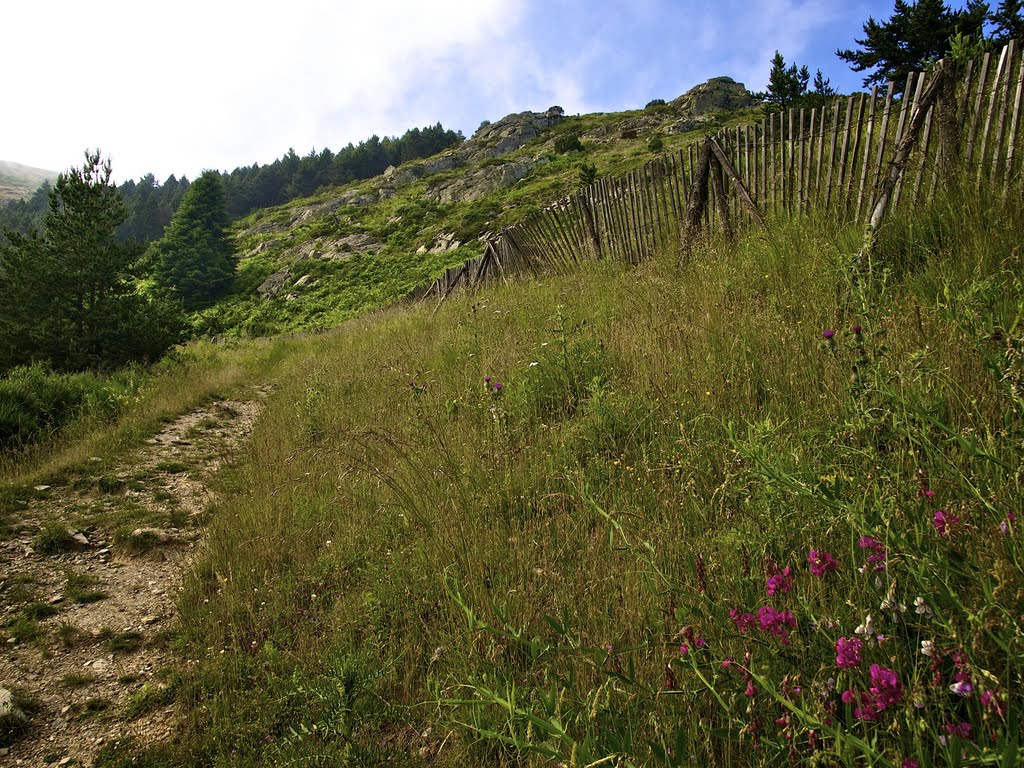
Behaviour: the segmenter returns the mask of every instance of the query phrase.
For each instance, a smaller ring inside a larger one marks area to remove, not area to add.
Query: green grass
[[[66,580],[64,591],[65,598],[72,603],[81,604],[94,603],[107,597],[107,593],[95,587],[99,580],[92,574],[76,572],[68,569],[65,574]]]
[[[672,253],[632,270],[609,264],[451,298],[441,307],[405,307],[351,321],[330,335],[291,340],[277,388],[242,457],[216,479],[220,498],[203,558],[187,578],[175,644],[189,664],[174,695],[186,714],[182,743],[171,750],[182,765],[313,763],[364,765],[635,765],[899,765],[908,757],[932,765],[1017,759],[1020,747],[1015,698],[1024,670],[1018,626],[1024,582],[1019,520],[1024,282],[1016,250],[1023,224],[1020,204],[974,193],[954,196],[885,226],[870,262],[857,258],[862,233],[827,221],[776,222],[770,231],[701,247],[681,269]],[[864,641],[859,665],[838,668],[835,645],[869,623],[883,643]],[[837,569],[817,577],[807,563],[811,549],[834,557]],[[885,689],[892,695],[873,721],[860,709]],[[948,688],[968,678],[975,690],[962,698]],[[969,740],[945,732],[970,723]],[[900,692],[882,684],[891,671]]]

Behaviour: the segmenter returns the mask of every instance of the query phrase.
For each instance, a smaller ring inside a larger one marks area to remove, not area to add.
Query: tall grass
[[[1022,274],[1015,249],[1023,226],[1020,201],[981,194],[943,200],[878,232],[870,260],[859,254],[861,233],[826,221],[784,222],[732,244],[712,243],[677,270],[672,255],[632,270],[599,263],[575,273],[452,298],[442,306],[398,310],[348,323],[334,335],[303,340],[281,372],[279,386],[241,461],[224,475],[206,557],[189,577],[181,605],[180,650],[192,662],[177,696],[187,723],[180,744],[145,754],[153,764],[488,765],[906,765],[1014,764],[1020,757],[1022,567],[1020,527]]]

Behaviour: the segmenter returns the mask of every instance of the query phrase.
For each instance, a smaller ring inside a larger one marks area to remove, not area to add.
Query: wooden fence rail
[[[898,96],[894,82],[811,108],[790,109],[709,137],[658,157],[621,177],[605,177],[497,234],[484,236],[482,256],[448,270],[421,295],[443,299],[456,289],[546,270],[565,270],[584,259],[612,259],[636,264],[660,250],[679,248],[685,253],[689,240],[706,226],[730,233],[736,228],[763,226],[772,218],[826,211],[848,221],[878,227],[887,211],[929,201],[940,187],[957,180],[999,186],[1004,194],[1023,177],[1018,147],[1024,82],[1024,64],[1017,41],[1000,49],[966,65],[943,60],[928,72],[910,74]]]

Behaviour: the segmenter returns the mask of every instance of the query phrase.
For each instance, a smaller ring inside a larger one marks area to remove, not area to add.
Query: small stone
[[[65,756],[64,758],[59,761],[58,765],[63,766],[68,765],[72,762],[72,757],[70,756]]]
[[[155,615],[150,614],[145,616],[140,620],[142,625],[151,625],[159,621],[159,617]]]
[[[61,602],[65,599],[62,595],[55,595],[50,597],[48,601],[51,604],[56,604]]]
[[[66,714],[71,710],[71,706],[70,705],[66,705],[60,711],[61,715],[65,715]]]
[[[78,545],[89,547],[89,541],[86,535],[81,531],[76,529],[68,528],[67,532]]]
[[[38,492],[43,492],[48,490],[52,487],[49,485],[36,485],[38,486],[34,486],[34,490]]]

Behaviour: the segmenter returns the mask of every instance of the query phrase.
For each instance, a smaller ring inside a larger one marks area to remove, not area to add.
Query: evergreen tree
[[[162,239],[153,245],[158,280],[182,300],[186,309],[195,309],[207,305],[227,291],[234,277],[234,246],[228,231],[229,222],[226,197],[220,174],[215,171],[206,171],[188,188]]]
[[[990,20],[994,27],[994,33],[993,38],[999,45],[1011,40],[1024,41],[1024,17],[1022,17],[1022,5],[1021,0],[1001,0],[996,11],[991,13]]]
[[[772,61],[767,91],[755,94],[755,97],[765,102],[764,112],[769,113],[804,104],[807,100],[810,75],[808,67],[804,65],[799,67],[796,63],[787,66],[785,59],[777,49]],[[818,69],[815,83],[817,87],[820,81],[829,91],[826,95],[830,96],[835,94]]]
[[[0,317],[0,369],[39,359],[60,370],[115,367],[130,361],[156,357],[179,338],[180,326],[173,306],[137,291],[134,271],[139,251],[117,241],[116,232],[128,214],[120,192],[110,182],[111,167],[97,152],[87,153],[84,167],[60,174],[50,193],[43,236],[7,232],[8,244],[0,250],[0,294],[12,299],[4,302]]]
[[[864,38],[854,40],[862,48],[837,50],[836,55],[848,63],[855,72],[869,72],[862,84],[867,87],[893,80],[898,91],[904,87],[909,73],[922,70],[928,63],[945,55],[950,47],[950,39],[958,33],[982,39],[984,22],[988,17],[988,5],[978,0],[968,0],[966,8],[954,11],[949,9],[943,0],[918,0],[914,2],[895,0],[894,11],[891,19],[880,23],[870,16],[863,26]]]

